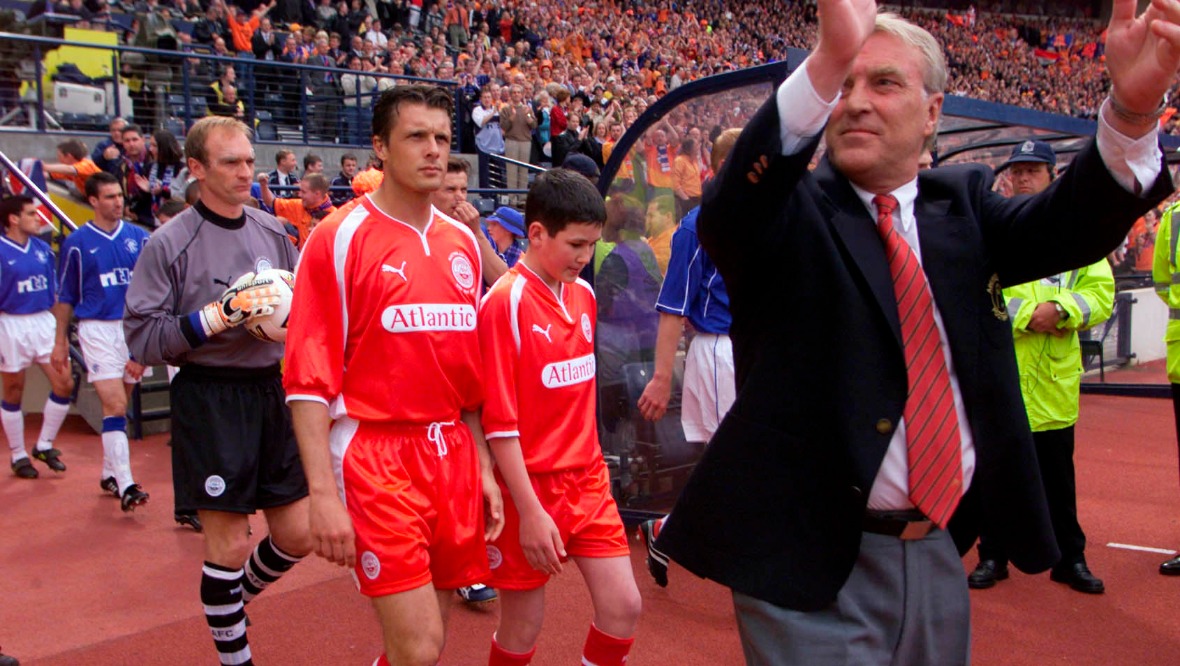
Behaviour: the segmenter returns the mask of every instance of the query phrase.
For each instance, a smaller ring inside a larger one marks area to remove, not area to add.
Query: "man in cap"
[[[510,268],[516,264],[521,255],[521,247],[516,243],[517,239],[525,236],[524,216],[514,208],[503,206],[498,208],[486,220],[487,224],[486,233],[500,259]]]
[[[1050,579],[1084,593],[1097,594],[1104,592],[1104,583],[1090,572],[1084,558],[1085,536],[1078,522],[1074,462],[1074,426],[1078,417],[1081,373],[1083,368],[1078,332],[1097,325],[1108,319],[1112,313],[1115,289],[1111,268],[1105,257],[1092,265],[1003,289],[1003,294],[1012,326],[1021,387],[1048,502],[1051,523],[1062,558],[1051,571]],[[1008,171],[1013,197],[1035,195],[1047,189],[1055,176],[1056,156],[1052,147],[1043,141],[1027,140],[1015,147],[1008,161],[997,170]],[[985,529],[979,543],[980,562],[968,577],[969,588],[988,589],[1008,577],[1007,554],[1003,544]]]

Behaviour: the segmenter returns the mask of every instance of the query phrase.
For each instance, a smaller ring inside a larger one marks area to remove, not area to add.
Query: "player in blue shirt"
[[[125,419],[128,393],[144,374],[144,367],[130,358],[125,342],[122,323],[125,297],[133,269],[148,235],[145,230],[121,219],[124,203],[122,187],[115,177],[103,172],[91,176],[86,182],[86,195],[94,211],[94,219],[70,235],[61,246],[61,272],[57,303],[53,308],[56,321],[56,340],[52,355],[52,364],[61,371],[68,368],[68,325],[73,314],[78,316],[78,338],[87,366],[89,379],[102,402],[104,463],[100,484],[103,489],[121,498],[122,510],[127,512],[147,502],[149,495],[132,479]]]
[[[0,421],[10,448],[13,472],[20,478],[34,479],[39,476],[26,451],[24,437],[24,418],[21,409],[26,368],[36,363],[42,368],[50,382],[51,392],[44,406],[42,426],[33,454],[34,458],[43,462],[53,471],[63,472],[67,469],[53,443],[68,411],[74,383],[69,373],[54,368],[50,361],[54,343],[55,322],[50,310],[54,303],[56,287],[55,258],[48,244],[36,237],[42,226],[35,201],[30,197],[21,195],[0,200],[0,218],[3,224],[3,233],[0,237],[0,375],[4,387],[0,406]]]
[[[656,421],[664,416],[671,396],[673,361],[686,318],[696,331],[685,359],[681,416],[681,421],[686,440],[690,442],[708,442],[733,403],[736,394],[732,345],[728,336],[731,320],[728,295],[720,275],[700,244],[695,231],[699,205],[688,212],[673,236],[669,265],[655,308],[660,312],[653,375],[637,403],[641,413],[647,420]],[[665,519],[644,522],[640,527],[648,548],[647,567],[659,586],[667,586],[667,557],[652,546]],[[729,129],[717,137],[711,156],[712,173],[717,173],[740,133],[740,129]]]

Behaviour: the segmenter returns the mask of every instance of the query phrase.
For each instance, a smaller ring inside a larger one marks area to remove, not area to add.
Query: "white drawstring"
[[[456,423],[452,422],[437,422],[431,423],[428,427],[428,440],[436,445],[436,449],[440,458],[448,454],[448,449],[442,431],[442,426],[452,426]]]

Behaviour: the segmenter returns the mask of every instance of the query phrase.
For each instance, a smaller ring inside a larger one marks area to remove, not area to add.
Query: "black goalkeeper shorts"
[[[249,369],[184,365],[171,384],[171,413],[173,478],[177,511],[210,510],[249,514],[259,510],[287,505],[308,495],[308,487],[298,452],[289,409],[286,405],[279,366]]]

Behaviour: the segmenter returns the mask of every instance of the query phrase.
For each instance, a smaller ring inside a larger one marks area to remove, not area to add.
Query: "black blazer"
[[[683,491],[657,544],[689,570],[743,593],[788,608],[814,611],[831,603],[847,579],[857,557],[868,496],[896,424],[903,414],[907,383],[896,303],[886,258],[872,218],[847,181],[825,159],[813,173],[806,170],[819,138],[795,155],[782,157],[778,114],[773,94],[744,130],[719,177],[706,190],[698,222],[701,243],[719,269],[730,294],[738,397]],[[1075,157],[1074,164],[1041,195],[1008,199],[992,192],[993,173],[983,165],[948,166],[920,173],[915,207],[923,265],[942,316],[978,457],[973,482],[948,528],[964,553],[984,525],[1020,570],[1045,571],[1059,560],[1019,386],[1010,325],[999,289],[1097,261],[1120,242],[1136,219],[1173,189],[1166,168],[1143,199],[1128,193],[1110,177],[1093,142]],[[764,157],[771,163],[759,179],[751,177],[753,163]]]
[[[252,37],[251,43],[254,57],[259,60],[265,60],[268,53],[270,53],[275,61],[279,60],[282,54],[283,43],[284,39],[279,33],[272,31],[273,38],[270,44],[266,42],[261,31],[256,31]]]

